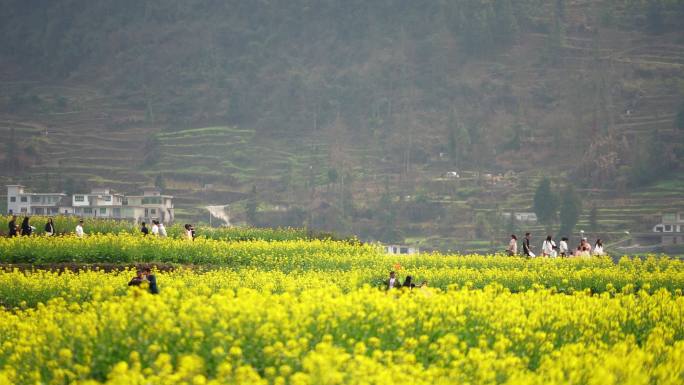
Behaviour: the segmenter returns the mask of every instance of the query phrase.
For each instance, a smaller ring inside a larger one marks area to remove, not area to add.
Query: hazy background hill
[[[625,230],[647,230],[659,213],[684,208],[684,174],[681,166],[684,153],[684,0],[585,1],[557,0],[354,1],[84,0],[0,0],[0,127],[4,144],[2,181],[21,182],[37,190],[69,190],[108,185],[127,192],[155,182],[177,196],[178,217],[184,221],[208,220],[205,204],[227,204],[232,221],[263,225],[289,225],[360,234],[364,238],[420,244],[424,247],[473,249],[495,247],[509,231],[543,228],[504,219],[503,213],[532,211],[533,195],[542,177],[549,177],[554,193],[573,186],[582,205],[577,227],[615,240]],[[557,231],[559,222],[545,226]]]

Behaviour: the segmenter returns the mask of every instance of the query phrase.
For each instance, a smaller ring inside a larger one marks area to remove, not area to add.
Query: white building
[[[143,195],[138,195],[126,196],[124,201],[125,215],[131,218],[135,218],[140,221],[156,219],[165,223],[173,221],[175,216],[173,201],[173,196],[167,195],[163,195],[159,189],[152,187],[147,187],[143,189]]]
[[[116,218],[127,218],[123,213],[123,209],[124,195],[111,192],[110,189],[94,189],[88,194],[73,194],[71,205],[73,209],[73,214],[78,216],[85,217]]]
[[[158,189],[152,188],[145,188],[142,195],[127,196],[113,192],[109,189],[94,189],[89,193],[80,193],[74,194],[70,197],[62,193],[27,193],[22,185],[8,185],[8,214],[51,215],[75,215],[80,217],[122,219],[134,219],[138,221],[150,221],[154,219],[167,223],[174,220],[174,212],[173,197],[169,195],[162,195]]]
[[[537,215],[533,212],[517,212],[513,213],[515,215],[515,219],[517,222],[533,224],[537,223],[538,217],[537,219]],[[501,214],[504,219],[510,219],[512,213],[506,212],[505,212]]]
[[[18,185],[8,185],[7,203],[8,213],[17,215],[21,214],[36,215],[54,215],[58,214],[58,203],[67,195],[62,193],[31,193],[26,191],[24,186]]]
[[[661,244],[684,244],[684,212],[679,212],[677,213],[668,213],[662,215],[661,223],[658,224],[653,227],[653,233],[661,233]]]
[[[419,248],[403,245],[384,245],[385,252],[388,254],[399,255],[406,255],[419,254]]]

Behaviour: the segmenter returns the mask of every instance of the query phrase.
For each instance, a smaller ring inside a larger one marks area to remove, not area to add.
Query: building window
[[[667,232],[672,232],[672,225],[664,225],[664,231]]]
[[[100,208],[99,213],[100,211],[100,215],[106,215],[107,211],[107,209],[105,208]]]
[[[106,202],[111,202],[112,198],[110,195],[105,195],[107,196],[103,196],[103,200]]]
[[[39,203],[41,201],[41,197],[39,196],[32,196],[31,198],[31,202],[34,203]]]
[[[26,207],[22,207],[20,210],[21,213],[25,213],[27,212],[27,208]]]
[[[116,217],[120,217],[121,215],[120,208],[114,208],[113,211],[113,215]]]
[[[159,197],[146,197],[142,198],[142,203],[143,205],[150,204],[161,204],[161,198]]]
[[[83,195],[75,195],[74,197],[74,201],[77,202],[84,202],[85,199]]]
[[[92,208],[83,208],[83,213],[86,214],[92,214]]]
[[[674,222],[676,219],[676,215],[672,213],[668,214],[663,214],[662,220],[664,221],[662,222]]]
[[[20,200],[22,203],[26,203],[28,201],[26,196],[22,196],[20,199]]]
[[[16,202],[16,197],[12,196],[11,198],[10,196],[10,202]]]
[[[156,215],[157,211],[156,209],[152,209],[150,210],[151,214],[152,215]]]

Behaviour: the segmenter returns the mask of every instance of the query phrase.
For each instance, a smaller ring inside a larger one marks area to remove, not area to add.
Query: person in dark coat
[[[141,226],[141,234],[142,232],[143,236],[147,236],[149,234],[149,230],[146,226],[146,223],[144,222],[142,222]]]
[[[140,286],[144,280],[144,275],[142,270],[137,270],[136,276],[129,281],[128,286]]]
[[[16,219],[17,219],[16,215],[13,215],[11,220],[9,221],[8,226],[8,235],[9,237],[13,237],[17,236],[17,230]]]
[[[412,283],[412,276],[408,275],[409,276],[406,276],[405,280],[402,286],[411,289],[415,287],[415,285],[416,284]]]
[[[24,236],[30,236],[32,233],[32,229],[30,225],[30,219],[27,215],[23,220],[22,222],[21,229],[21,235]]]
[[[50,216],[48,219],[44,229],[46,235],[49,236],[53,236],[56,234],[53,220]]]
[[[152,273],[150,268],[146,267],[143,271],[144,276],[147,281],[148,281],[149,285],[149,290],[151,294],[158,294],[159,290],[157,285],[156,276]]]
[[[534,256],[534,255],[531,250],[530,240],[531,236],[529,232],[527,232],[524,239],[523,240],[523,252],[525,256],[530,257]]]

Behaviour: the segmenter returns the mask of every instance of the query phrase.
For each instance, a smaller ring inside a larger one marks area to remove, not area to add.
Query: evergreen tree
[[[658,34],[662,34],[665,30],[664,21],[662,0],[648,0],[648,4],[646,6],[646,20],[648,29],[651,33]]]
[[[378,205],[378,211],[377,215],[380,228],[379,236],[381,240],[388,242],[401,241],[401,234],[396,228],[396,222],[397,214],[395,205],[394,205],[389,191],[389,187],[386,181],[385,190],[381,196]]]
[[[547,178],[543,178],[536,191],[534,197],[533,206],[539,222],[549,227],[554,223],[557,215],[558,203],[558,199],[556,195],[552,190],[550,180]]]
[[[592,233],[596,233],[598,230],[598,214],[596,205],[593,205],[590,212],[589,219],[589,228]]]
[[[578,221],[581,211],[581,200],[572,185],[568,185],[563,192],[562,195],[560,211],[560,221],[561,225],[560,232],[563,235],[570,235]]]
[[[10,130],[10,134],[8,139],[6,143],[5,162],[5,167],[7,172],[13,175],[18,171],[18,163],[19,165],[18,156],[18,152],[16,146],[15,128],[13,126]]]
[[[65,194],[69,195],[73,195],[76,191],[76,185],[75,180],[71,177],[67,177],[65,181],[63,186]]]
[[[249,196],[247,200],[246,207],[246,217],[248,222],[253,226],[257,226],[257,209],[258,205],[257,194],[257,190],[256,185],[253,185]]]
[[[164,178],[162,174],[160,173],[156,175],[155,180],[155,187],[160,190],[162,190],[162,191],[166,189],[166,183]]]
[[[145,166],[151,166],[156,165],[158,161],[161,154],[160,143],[159,139],[155,136],[151,136],[146,140],[143,151],[144,151],[144,158],[143,162]]]
[[[506,230],[508,234],[516,234],[519,230],[518,222],[516,218],[516,213],[511,211],[509,220],[507,224]]]
[[[457,152],[458,142],[457,144],[458,127],[452,113],[449,120],[448,133],[448,147],[449,157],[452,162],[452,164],[457,165]]]
[[[676,129],[684,131],[684,101],[679,107],[675,120],[675,127]]]
[[[516,18],[513,11],[513,7],[510,0],[495,0],[493,4],[494,20],[492,27],[494,40],[501,44],[510,44],[516,38],[518,30],[518,26]]]
[[[332,167],[333,168],[329,168],[327,174],[328,179],[328,183],[329,185],[333,185],[337,183],[339,174],[336,168]]]

